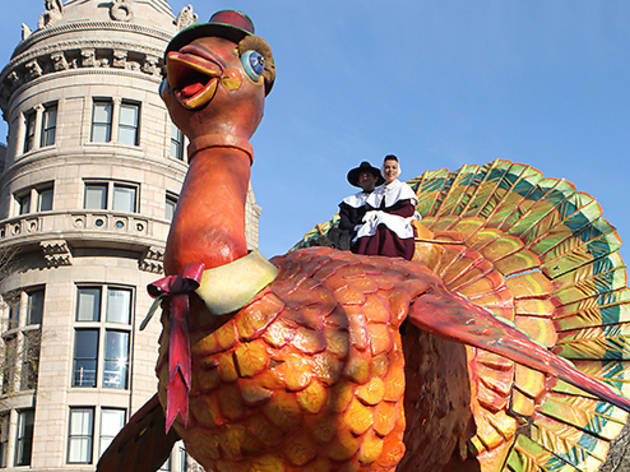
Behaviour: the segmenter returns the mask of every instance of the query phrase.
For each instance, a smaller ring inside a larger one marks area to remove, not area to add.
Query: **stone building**
[[[0,144],[0,174],[3,172],[5,163],[6,153],[6,145],[2,144]]]
[[[196,20],[191,8],[185,8],[176,17],[166,0],[47,0],[35,31],[23,26],[22,38],[0,76],[0,105],[10,128],[0,178],[0,252],[11,257],[0,283],[0,349],[2,356],[0,379],[0,469],[50,471],[66,470],[92,471],[102,452],[127,419],[156,391],[155,365],[160,322],[155,318],[143,332],[138,328],[151,303],[144,286],[160,276],[166,235],[186,170],[184,137],[171,123],[157,92],[161,80],[162,54],[171,35]],[[260,211],[250,189],[247,210],[248,245],[257,246],[257,219]],[[164,470],[184,470],[178,446]]]

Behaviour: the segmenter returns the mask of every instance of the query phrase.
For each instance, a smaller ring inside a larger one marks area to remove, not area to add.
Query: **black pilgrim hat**
[[[357,187],[360,187],[358,180],[360,173],[365,172],[369,172],[377,178],[376,186],[380,185],[384,183],[384,178],[383,178],[379,169],[374,167],[366,161],[363,161],[359,166],[350,170],[347,175],[347,179],[350,184]]]

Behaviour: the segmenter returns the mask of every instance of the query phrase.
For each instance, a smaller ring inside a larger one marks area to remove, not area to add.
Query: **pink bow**
[[[191,362],[188,323],[187,318],[189,310],[189,294],[199,287],[205,266],[201,263],[188,263],[182,274],[167,276],[148,285],[147,289],[150,295],[158,300],[169,297],[170,305],[169,361],[169,377],[167,391],[166,432],[168,433],[178,414],[181,415],[184,425],[187,426],[188,412],[188,395],[191,384]]]

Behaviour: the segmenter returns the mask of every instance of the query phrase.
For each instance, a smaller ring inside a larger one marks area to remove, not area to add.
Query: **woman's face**
[[[385,180],[385,184],[388,184],[392,182],[397,178],[399,173],[399,169],[398,162],[394,160],[385,160],[383,167],[383,175]]]

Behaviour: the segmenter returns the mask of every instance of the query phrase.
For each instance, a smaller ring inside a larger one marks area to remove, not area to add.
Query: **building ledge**
[[[35,404],[35,398],[36,390],[24,390],[26,391],[14,392],[0,395],[0,411],[15,409],[33,408]]]
[[[104,210],[71,210],[69,211],[57,211],[29,214],[0,221],[0,246],[10,247],[21,246],[35,246],[45,241],[56,240],[64,240],[75,246],[98,246],[102,244],[114,247],[136,247],[140,249],[152,245],[164,246],[171,222],[164,219],[150,218],[140,214],[119,212]]]

